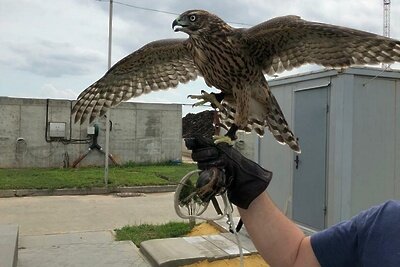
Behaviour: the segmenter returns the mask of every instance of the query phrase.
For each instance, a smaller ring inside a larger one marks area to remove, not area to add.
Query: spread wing
[[[90,123],[98,116],[103,115],[110,107],[118,105],[122,101],[161,89],[166,89],[175,87],[180,83],[186,83],[197,78],[199,73],[188,50],[185,48],[185,39],[169,39],[152,42],[148,44],[124,58],[114,65],[105,75],[82,92],[74,106],[72,112],[75,113],[75,122],[80,121],[82,124],[90,114]]]
[[[373,64],[384,63],[391,63],[395,61],[400,61],[400,41],[388,38],[367,32],[357,30],[338,26],[302,20],[299,16],[285,16],[269,20],[246,30],[243,34],[252,55],[257,58],[265,73],[272,74],[298,67],[307,63],[315,63],[326,67],[341,68],[353,65]]]

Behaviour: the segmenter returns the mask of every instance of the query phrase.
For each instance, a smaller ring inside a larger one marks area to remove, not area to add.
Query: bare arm
[[[263,258],[272,266],[299,266],[316,267],[320,266],[311,247],[310,238],[305,236],[303,232],[277,208],[270,198],[266,193],[262,193],[253,201],[247,209],[243,209],[239,208],[239,212],[246,228],[251,237],[254,244]]]

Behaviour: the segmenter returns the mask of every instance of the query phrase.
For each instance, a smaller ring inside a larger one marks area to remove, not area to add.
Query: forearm
[[[238,209],[241,217],[252,240],[262,257],[272,266],[319,266],[319,265],[313,253],[310,243],[309,238],[305,236],[303,232],[278,209],[266,193],[261,193],[250,205],[248,209]]]
[[[245,226],[258,250],[263,257],[270,265],[282,267],[289,266],[306,266],[308,267],[319,266],[312,250],[309,238],[305,237],[298,227],[282,214],[269,198],[265,192],[272,178],[272,172],[265,169],[256,163],[242,156],[242,154],[228,145],[223,143],[215,145],[213,141],[200,137],[185,140],[187,147],[192,150],[192,157],[194,161],[198,162],[198,168],[204,171],[219,168],[224,169],[226,176],[230,181],[223,187],[227,187],[227,194],[230,201],[238,207]],[[210,195],[218,193],[214,189],[218,187],[219,179],[225,176],[212,175],[219,172],[203,172],[204,175],[200,175],[197,184],[202,185],[199,189],[202,193],[200,197],[205,197],[207,192],[210,192],[209,188],[213,189]]]

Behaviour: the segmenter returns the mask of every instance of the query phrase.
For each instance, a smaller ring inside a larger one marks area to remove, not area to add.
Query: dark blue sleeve
[[[311,246],[319,262],[322,267],[336,266],[347,267],[361,266],[365,267],[380,266],[400,266],[400,201],[388,201],[381,205],[374,207],[362,212],[348,221],[342,222],[327,229],[311,236]]]

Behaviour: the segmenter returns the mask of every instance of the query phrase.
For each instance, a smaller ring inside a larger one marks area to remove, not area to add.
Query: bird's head
[[[206,32],[209,33],[215,31],[221,30],[221,28],[229,28],[229,26],[221,19],[215,15],[203,10],[190,10],[185,12],[178,16],[178,18],[173,21],[172,26],[175,32],[181,31],[186,33],[191,36],[196,35],[201,35],[202,32]]]

